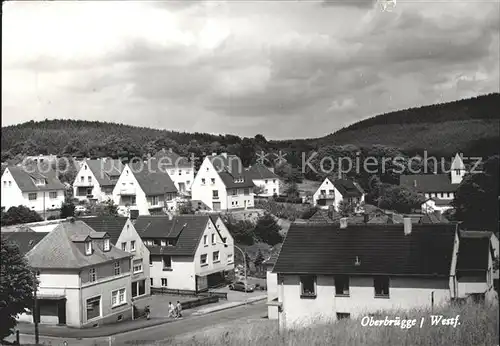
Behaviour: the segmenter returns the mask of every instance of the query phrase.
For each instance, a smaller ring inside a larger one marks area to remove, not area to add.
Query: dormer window
[[[92,245],[91,241],[87,241],[86,243],[85,241],[85,254],[87,255],[91,255],[92,253]]]
[[[39,186],[40,185],[45,185],[45,179],[36,179],[35,181],[35,185]]]
[[[110,239],[104,239],[104,251],[109,251],[110,249]]]
[[[161,246],[166,246],[166,241],[165,240],[161,240]]]

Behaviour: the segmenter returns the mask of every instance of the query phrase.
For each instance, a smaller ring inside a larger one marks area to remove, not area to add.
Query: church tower
[[[463,178],[466,173],[465,166],[461,157],[458,153],[457,153],[454,158],[451,165],[451,183],[454,184],[459,184],[462,182]]]

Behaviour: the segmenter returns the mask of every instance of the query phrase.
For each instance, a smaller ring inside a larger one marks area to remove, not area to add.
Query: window
[[[90,268],[89,271],[89,281],[91,282],[95,282],[96,280],[96,268]]]
[[[85,164],[84,167],[85,171],[87,168],[87,166]]]
[[[207,235],[204,235],[203,240],[204,245],[207,245],[207,241],[208,237]]]
[[[152,266],[153,264],[153,260],[151,255],[150,254],[149,261],[149,265]]]
[[[161,246],[166,246],[166,240],[161,240]]]
[[[172,267],[171,258],[170,256],[163,256],[163,268],[166,269],[170,269]]]
[[[36,200],[37,198],[37,193],[30,193],[28,194],[29,200]]]
[[[215,241],[215,234],[211,234],[211,238],[212,244],[213,244],[217,243]]]
[[[150,205],[158,205],[159,203],[159,197],[157,196],[153,196],[151,197],[150,198]]]
[[[273,179],[273,183],[276,183],[276,179]]]
[[[91,183],[92,181],[92,180],[91,176],[88,176],[88,182]]]
[[[329,190],[329,194],[332,195],[334,194],[334,190]]]
[[[175,245],[175,241],[173,240],[167,240],[167,246],[174,246]]]
[[[215,184],[215,178],[211,178],[211,184]]]
[[[138,259],[133,261],[133,272],[135,273],[139,273],[143,271],[142,263],[142,259]]]
[[[350,313],[339,313],[335,314],[337,315],[337,320],[346,319],[350,319]]]
[[[178,173],[178,175],[181,175],[182,174],[182,170],[179,170]]]
[[[167,278],[162,278],[161,281],[161,286],[163,287],[167,287]]]
[[[112,306],[117,306],[126,303],[125,298],[125,288],[123,288],[118,290],[112,291]]]
[[[205,185],[205,178],[202,178],[201,181],[202,184]]]
[[[115,277],[116,275],[120,275],[121,271],[120,264],[120,262],[115,262],[114,265],[114,273]]]
[[[300,278],[301,292],[301,298],[305,298],[316,297],[316,276],[310,275],[306,275],[308,276],[301,276]]]
[[[154,283],[153,278],[150,278],[150,286],[154,286]]]
[[[213,190],[213,197],[214,199],[218,199],[219,198],[218,191],[219,190]]]
[[[320,194],[324,195],[325,193],[326,195],[326,190],[320,190]]]
[[[122,242],[121,245],[121,249],[124,251],[126,251],[126,247],[127,243],[126,242]]]
[[[101,308],[100,304],[101,298],[100,296],[89,299],[87,299],[86,303],[87,321],[101,316]]]
[[[84,182],[84,176],[81,176],[81,180],[80,178],[81,182]]]
[[[375,296],[376,298],[385,297],[389,298],[389,278],[387,277],[375,277],[374,280]]]
[[[213,251],[213,262],[217,262],[220,261],[219,255],[219,251],[215,251],[214,253]]]
[[[265,180],[265,184],[269,183],[268,182],[268,180]]]
[[[206,265],[207,263],[207,254],[202,254],[200,257],[200,261],[201,265]]]
[[[237,189],[233,189],[232,191],[232,195],[234,196],[237,195]]]
[[[136,250],[135,245],[135,241],[131,241],[131,251],[135,251]]]
[[[186,181],[186,183],[189,187],[190,185],[190,181]]]
[[[8,185],[11,186],[12,184],[12,182],[10,181],[8,181]]]
[[[244,195],[249,195],[249,190],[250,189],[246,188],[244,190]]]
[[[338,275],[337,277],[336,275],[334,279],[335,283],[335,292],[336,296],[349,296],[349,277],[345,275]]]
[[[91,255],[92,253],[92,245],[91,241],[87,241],[86,243],[85,241],[85,251],[86,255]]]
[[[232,263],[233,261],[233,255],[234,254],[231,253],[227,254],[227,261],[228,263]]]
[[[110,249],[110,239],[104,239],[104,251],[109,251]]]
[[[49,198],[53,199],[57,198],[57,192],[49,192]]]
[[[132,297],[136,297],[141,296],[145,294],[145,280],[138,280],[140,281],[133,282],[132,285]]]

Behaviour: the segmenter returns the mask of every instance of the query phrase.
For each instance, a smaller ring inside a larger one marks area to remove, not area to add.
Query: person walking
[[[169,310],[169,314],[168,317],[174,318],[176,317],[175,312],[175,308],[173,304],[171,303],[173,302],[169,302],[168,306]]]
[[[181,301],[177,301],[176,307],[177,309],[177,317],[180,318],[182,317],[182,306],[180,302]]]
[[[150,309],[149,305],[147,306],[146,306],[144,310],[147,320],[151,319],[150,318]]]

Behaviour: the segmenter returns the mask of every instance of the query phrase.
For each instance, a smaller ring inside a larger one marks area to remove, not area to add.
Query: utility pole
[[[38,310],[37,289],[37,276],[35,272],[34,275],[34,297],[33,312],[33,316],[35,331],[35,344],[38,345],[39,343],[39,330],[38,326],[39,320],[38,322],[39,317]]]

